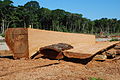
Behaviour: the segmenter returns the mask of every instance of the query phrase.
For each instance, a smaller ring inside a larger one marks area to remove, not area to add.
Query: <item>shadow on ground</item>
[[[0,56],[0,58],[3,58],[14,59],[13,56]]]

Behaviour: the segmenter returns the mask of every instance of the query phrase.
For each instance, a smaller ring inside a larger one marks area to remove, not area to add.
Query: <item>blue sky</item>
[[[83,14],[83,17],[87,17],[86,18],[94,20],[94,19],[107,18],[115,18],[120,19],[120,0],[34,0],[39,2],[41,7],[43,7],[48,8],[52,10],[57,9],[62,9],[69,12]],[[32,1],[30,0],[11,0],[13,1],[15,6],[19,5],[23,5],[29,1]]]

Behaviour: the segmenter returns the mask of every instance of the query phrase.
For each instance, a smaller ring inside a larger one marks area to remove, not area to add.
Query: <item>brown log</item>
[[[69,44],[73,46],[75,46],[75,45],[80,43],[91,44],[95,44],[95,36],[93,35],[84,34],[68,33],[61,32],[51,31],[42,30],[27,28],[10,28],[6,30],[6,34],[4,35],[6,35],[5,39],[8,46],[12,52],[14,56],[15,59],[24,58],[30,58],[38,52],[41,47],[43,47],[54,44],[63,43]]]
[[[55,44],[47,46],[40,48],[40,53],[44,55],[45,57],[53,59],[62,59],[64,56],[62,52],[62,51],[72,49],[74,47],[70,45],[65,43],[57,43],[59,44]]]

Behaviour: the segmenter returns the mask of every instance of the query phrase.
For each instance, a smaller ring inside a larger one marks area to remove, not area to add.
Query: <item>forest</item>
[[[42,29],[55,31],[68,32],[77,33],[94,34],[99,34],[100,32],[104,32],[106,34],[120,33],[120,20],[119,20],[115,18],[110,19],[106,18],[104,18],[93,20],[88,19],[84,17],[83,18],[83,14],[72,13],[61,9],[51,10],[47,8],[41,7],[39,3],[36,1],[32,1],[28,2],[24,5],[20,5],[16,6],[13,5],[14,2],[10,0],[0,0],[0,34],[4,34],[5,30],[8,28],[27,28],[29,27],[38,29]]]

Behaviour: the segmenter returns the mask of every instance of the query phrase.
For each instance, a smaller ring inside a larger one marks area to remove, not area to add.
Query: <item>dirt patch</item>
[[[119,80],[120,76],[120,59],[118,58],[113,60],[109,60],[102,62],[95,61],[93,60],[88,63],[89,64],[84,65],[80,63],[76,63],[64,61],[62,60],[60,61],[56,60],[42,59],[42,58],[34,60],[15,60],[7,58],[0,58],[0,80],[59,80],[89,80],[90,77],[103,78],[101,79],[110,80]]]

